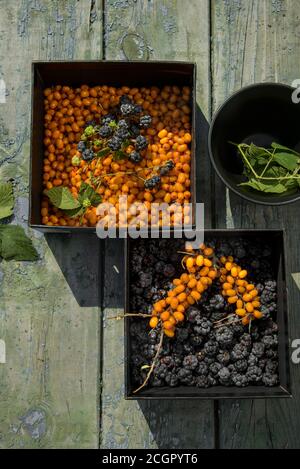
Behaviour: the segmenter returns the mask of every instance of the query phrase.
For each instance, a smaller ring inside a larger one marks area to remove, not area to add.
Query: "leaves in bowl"
[[[252,143],[249,145],[244,143],[236,145],[243,160],[244,166],[243,174],[247,180],[239,185],[247,187],[261,192],[273,194],[291,194],[297,192],[300,186],[300,154],[294,150],[274,142],[273,142],[270,148],[258,147]]]

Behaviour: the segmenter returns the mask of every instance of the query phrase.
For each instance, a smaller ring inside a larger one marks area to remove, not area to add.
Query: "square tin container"
[[[155,388],[146,387],[137,394],[132,393],[135,387],[131,380],[131,371],[129,363],[130,349],[130,336],[129,331],[131,318],[126,317],[125,323],[125,398],[134,400],[141,399],[225,399],[232,398],[236,399],[245,398],[251,399],[256,398],[265,398],[292,397],[290,385],[289,356],[288,325],[288,314],[286,280],[285,253],[285,238],[283,230],[205,230],[205,238],[214,238],[218,239],[235,238],[257,239],[268,244],[272,251],[273,266],[277,282],[277,315],[275,319],[279,328],[278,337],[279,343],[278,347],[279,359],[279,385],[275,387],[255,386],[249,386],[244,388],[232,387],[216,386],[206,389],[202,389],[195,387],[181,386],[172,388],[168,387]],[[126,271],[125,284],[125,313],[131,312],[129,308],[130,302],[130,263],[131,249],[136,241],[132,239],[127,239],[125,253],[125,267]]]
[[[194,208],[196,200],[196,162],[195,129],[196,101],[196,64],[188,62],[176,62],[140,61],[132,62],[110,61],[75,61],[69,62],[56,61],[52,62],[32,62],[32,104],[31,137],[30,189],[30,203],[29,226],[43,232],[67,233],[78,232],[96,232],[95,227],[88,227],[48,226],[42,225],[40,212],[43,187],[42,181],[43,171],[44,147],[43,143],[44,135],[44,99],[43,90],[47,87],[58,85],[78,87],[85,83],[90,86],[105,85],[119,87],[126,85],[132,87],[154,86],[161,87],[165,85],[189,86],[192,91],[190,104],[192,111],[192,135],[191,162],[191,188],[193,211],[192,225],[194,221]]]

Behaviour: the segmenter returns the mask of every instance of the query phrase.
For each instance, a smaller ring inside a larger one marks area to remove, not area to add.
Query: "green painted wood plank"
[[[246,0],[234,1],[215,0],[212,4],[212,40],[213,100],[215,109],[232,92],[249,83],[264,81],[278,81],[291,84],[294,79],[299,77],[299,63],[300,45],[297,32],[299,28],[299,11],[297,3],[291,0],[270,1],[266,0],[257,0],[250,2]],[[220,403],[220,446],[227,448],[299,448],[300,397],[299,392],[300,375],[298,366],[291,364],[294,400],[234,401]],[[217,227],[270,228],[284,227],[287,231],[288,272],[300,272],[299,227],[296,222],[299,211],[299,204],[281,208],[264,207],[247,203],[235,195],[226,193],[220,182],[216,180],[216,199],[219,208],[217,214]],[[300,337],[300,325],[298,309],[300,297],[299,288],[289,275],[290,337],[294,339]]]
[[[6,340],[7,362],[0,365],[0,446],[4,448],[72,448],[76,447],[85,448],[98,447],[99,434],[98,401],[99,375],[98,371],[99,353],[99,261],[100,244],[98,238],[50,236],[46,239],[36,232],[30,231],[30,235],[40,254],[40,260],[33,264],[14,262],[1,264],[0,308],[0,338]],[[26,226],[28,215],[28,177],[30,118],[30,62],[34,60],[102,58],[102,4],[101,0],[31,1],[14,0],[10,2],[0,1],[0,76],[5,80],[8,94],[6,104],[0,104],[0,178],[14,177],[15,181],[16,207],[15,221]]]
[[[106,244],[104,305],[102,410],[101,431],[102,435],[101,448],[209,448],[214,446],[214,423],[213,404],[209,402],[154,402],[141,403],[124,400],[124,375],[123,325],[122,321],[111,321],[106,318],[122,313],[124,307],[122,283],[124,266],[123,259],[124,247],[122,241],[108,240]],[[190,0],[187,9],[185,2],[173,0],[154,1],[142,0],[138,2],[130,1],[122,2],[111,0],[106,2],[105,19],[105,55],[107,59],[187,60],[196,61],[198,66],[198,104],[207,119],[210,113],[209,55],[209,6],[207,0]],[[209,181],[208,170],[201,165],[201,197],[204,193],[209,201],[209,184],[203,192],[204,180]],[[205,139],[205,128],[202,121],[198,131],[203,146],[197,156],[204,162],[203,143]],[[207,223],[210,223],[210,210],[207,209]],[[114,264],[120,273],[115,272]]]

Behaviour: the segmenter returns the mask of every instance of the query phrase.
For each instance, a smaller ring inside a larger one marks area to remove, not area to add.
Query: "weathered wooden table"
[[[123,306],[123,242],[112,240],[102,243],[94,236],[43,236],[35,232],[30,232],[41,258],[37,263],[1,263],[0,337],[6,341],[7,363],[0,366],[0,446],[4,448],[97,448],[240,448],[296,448],[300,446],[300,368],[292,364],[294,400],[196,402],[127,402],[123,398],[123,323],[104,319],[109,315],[115,315]],[[227,192],[211,170],[206,152],[207,121],[226,97],[243,85],[261,81],[278,81],[289,83],[300,76],[300,14],[298,0],[10,0],[0,0],[0,78],[4,79],[7,87],[6,104],[0,104],[0,178],[13,177],[17,183],[17,201],[16,220],[26,226],[28,214],[28,172],[30,125],[30,60],[81,59],[172,59],[196,61],[198,66],[198,104],[200,109],[198,127],[199,148],[198,199],[206,203],[206,227],[286,227],[288,236],[289,287],[291,339],[300,337],[299,303],[300,269],[299,226],[297,222],[298,204],[278,209],[252,205]]]

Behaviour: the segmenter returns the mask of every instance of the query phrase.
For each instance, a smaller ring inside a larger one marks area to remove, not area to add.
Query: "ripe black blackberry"
[[[248,348],[248,350],[251,350],[252,344],[252,339],[250,334],[248,333],[244,333],[240,338],[239,340],[241,344]]]
[[[132,102],[131,98],[127,95],[122,95],[119,100],[119,105],[128,104],[132,104]]]
[[[177,375],[173,372],[168,372],[165,377],[165,381],[168,386],[172,387],[176,387],[178,385],[179,381]]]
[[[145,272],[141,272],[139,276],[138,281],[139,286],[143,288],[147,288],[151,286],[152,280],[152,273],[149,271]]]
[[[223,366],[219,363],[217,362],[213,362],[209,367],[209,371],[212,376],[217,377],[219,373]]]
[[[200,388],[209,388],[210,385],[208,380],[207,376],[206,376],[201,375],[196,377],[195,382],[196,386]]]
[[[201,318],[199,315],[195,320],[196,324],[194,327],[194,329],[195,333],[196,333],[203,336],[207,336],[210,332],[212,328],[212,324],[209,320],[204,317]]]
[[[231,358],[234,362],[239,360],[247,358],[249,355],[249,350],[242,344],[236,344],[233,349],[231,353]]]
[[[275,348],[277,348],[278,344],[278,339],[276,335],[265,335],[262,339],[262,343],[263,343],[266,349]]]
[[[138,126],[134,124],[133,123],[130,127],[130,132],[133,137],[138,137],[140,134],[140,130]]]
[[[162,271],[163,275],[168,278],[174,277],[175,273],[175,269],[173,265],[171,264],[165,264]]]
[[[136,137],[135,144],[135,149],[138,151],[144,150],[148,145],[148,141],[147,138],[142,135],[140,135]]]
[[[246,371],[248,367],[248,363],[246,359],[243,359],[239,360],[234,363],[234,367],[237,372],[241,373]]]
[[[113,136],[108,142],[108,146],[111,150],[116,151],[120,149],[122,145],[122,140],[118,137],[117,136]]]
[[[112,128],[108,125],[104,125],[100,127],[98,132],[101,138],[107,138],[111,136],[113,131],[112,132]]]
[[[136,151],[132,151],[129,155],[128,158],[131,162],[136,164],[140,162],[142,159],[142,157],[140,153]]]
[[[79,143],[77,145],[77,149],[78,151],[83,152],[85,149],[85,142],[83,141],[79,141]]]
[[[188,321],[192,323],[192,324],[201,319],[201,315],[199,309],[193,306],[192,306],[187,309],[187,317]]]
[[[258,358],[263,357],[263,356],[265,352],[265,347],[263,343],[261,342],[254,342],[252,348],[252,354],[258,357]]]
[[[172,160],[168,160],[164,165],[160,167],[159,171],[161,176],[167,175],[175,166],[174,162]]]
[[[141,128],[146,128],[150,127],[152,120],[151,116],[149,115],[145,115],[140,117],[139,124]]]
[[[178,328],[176,333],[176,337],[177,341],[182,342],[186,341],[187,340],[189,336],[189,332],[188,329],[184,328]]]
[[[264,373],[262,380],[265,386],[273,387],[274,386],[278,385],[279,382],[279,378],[277,374],[275,373]]]
[[[261,381],[262,375],[262,371],[260,367],[254,365],[254,366],[249,367],[247,371],[247,377],[250,382],[257,383],[260,381]]]
[[[107,125],[115,121],[115,116],[112,114],[109,114],[105,115],[102,119],[101,123],[103,124],[101,125]]]
[[[247,376],[243,374],[239,373],[235,372],[237,373],[232,373],[231,378],[233,384],[238,387],[246,387],[249,383]]]
[[[232,331],[229,327],[223,327],[218,329],[217,328],[216,336],[216,340],[222,348],[226,348],[231,346],[233,343],[234,335]]]
[[[86,148],[82,153],[82,156],[83,160],[87,161],[91,161],[94,157],[95,155],[93,150],[91,149]]]
[[[220,382],[220,384],[227,386],[230,385],[231,381],[231,374],[228,368],[227,367],[222,367],[218,373],[218,377]]]
[[[230,356],[230,352],[226,350],[220,350],[216,357],[218,362],[223,365],[225,366],[229,363],[231,358]]]
[[[190,333],[189,337],[191,342],[192,346],[199,349],[203,344],[203,336],[201,336],[197,334]]]
[[[197,368],[198,364],[198,360],[196,356],[194,355],[187,355],[183,360],[183,367],[184,367],[189,370],[194,370]]]
[[[201,361],[196,369],[196,373],[199,375],[207,376],[208,374],[208,365],[204,362],[202,360],[202,363]]]
[[[121,104],[120,109],[121,114],[124,116],[129,116],[134,114],[135,112],[135,108],[134,106],[131,102],[127,102],[129,103]]]
[[[177,371],[177,376],[180,382],[184,384],[188,384],[191,382],[192,378],[192,371],[189,369],[183,368],[179,368],[178,373]]]
[[[154,176],[150,178],[145,180],[144,185],[145,189],[149,189],[149,190],[153,189],[158,185],[160,184],[161,180],[162,179],[158,176]]]
[[[275,361],[268,359],[266,362],[265,368],[265,372],[269,374],[271,374],[275,373],[278,369],[278,363],[275,362]]]
[[[219,349],[219,348],[218,344],[212,341],[209,341],[205,343],[204,347],[204,351],[208,357],[215,357]]]

